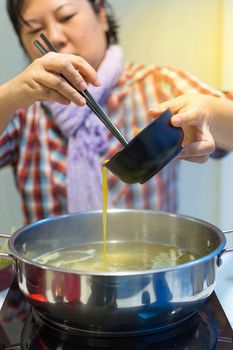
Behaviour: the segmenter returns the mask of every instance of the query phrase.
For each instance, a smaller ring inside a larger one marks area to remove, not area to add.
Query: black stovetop
[[[69,333],[57,329],[52,322],[45,323],[38,313],[32,309],[18,288],[16,281],[14,281],[10,288],[0,313],[0,350],[79,350],[104,349],[151,350],[215,350],[233,350],[233,331],[219,302],[214,292],[205,305],[199,309],[195,315],[184,323],[168,331],[165,331],[158,334],[142,336],[109,338],[102,336],[93,336],[77,332],[73,333]]]

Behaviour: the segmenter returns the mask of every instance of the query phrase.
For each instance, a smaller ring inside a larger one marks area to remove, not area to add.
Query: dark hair
[[[109,29],[107,33],[106,34],[107,44],[113,44],[118,43],[118,27],[119,27],[114,14],[112,6],[105,0],[100,0],[98,4],[96,0],[88,0],[91,4],[96,14],[97,13],[98,14],[100,7],[103,6],[105,7],[107,19],[109,27]],[[24,48],[23,44],[21,40],[20,33],[21,23],[29,24],[23,19],[21,12],[24,1],[25,0],[6,0],[6,5],[8,14],[15,31],[19,39],[21,46]]]

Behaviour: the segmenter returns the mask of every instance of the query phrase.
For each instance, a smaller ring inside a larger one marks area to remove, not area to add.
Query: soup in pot
[[[139,242],[107,243],[106,254],[103,254],[103,247],[102,242],[99,243],[78,245],[54,251],[37,257],[34,261],[44,265],[66,269],[80,271],[118,272],[123,271],[136,271],[145,270],[166,268],[189,262],[197,259],[199,257],[186,250],[180,249],[170,246],[160,244]]]

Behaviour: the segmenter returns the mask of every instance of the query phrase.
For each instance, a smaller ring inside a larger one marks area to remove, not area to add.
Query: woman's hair
[[[96,14],[98,14],[100,7],[105,7],[106,13],[109,29],[106,33],[107,45],[112,44],[118,43],[118,24],[115,17],[113,10],[110,4],[105,0],[95,1],[97,0],[88,0],[92,6]],[[20,35],[21,22],[26,24],[29,25],[24,19],[21,13],[22,8],[25,0],[6,0],[7,11],[12,24],[17,35],[19,39],[21,46],[24,48]]]

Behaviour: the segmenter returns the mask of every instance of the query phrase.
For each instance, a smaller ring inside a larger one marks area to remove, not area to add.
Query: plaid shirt
[[[25,224],[51,216],[67,213],[66,189],[67,147],[67,141],[57,128],[52,118],[45,109],[40,101],[25,110],[17,111],[0,137],[0,166],[13,165],[17,186],[21,195]],[[225,97],[225,94],[209,87],[201,82],[191,75],[171,67],[152,67],[146,68],[128,65],[121,79],[109,98],[105,107],[107,112],[120,130],[129,140],[136,135],[138,131],[151,121],[146,112],[148,108],[161,102],[187,92],[192,93],[199,92],[221,97]],[[174,160],[148,182],[142,185],[138,184],[130,185],[125,184],[108,171],[109,193],[113,206],[119,208],[138,208],[162,210],[171,212],[177,209],[177,181],[178,161]],[[122,147],[113,136],[109,134],[109,147],[107,153],[99,160],[109,159]]]

